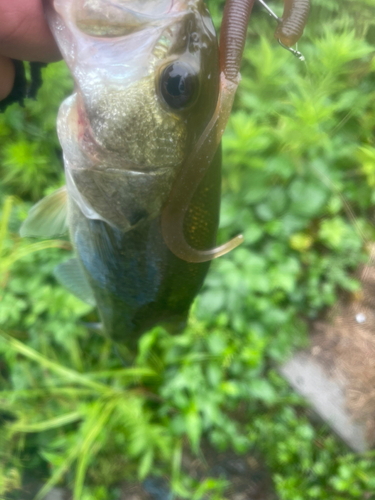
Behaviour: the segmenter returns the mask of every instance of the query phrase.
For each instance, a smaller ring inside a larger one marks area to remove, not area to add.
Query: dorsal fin
[[[66,186],[63,186],[51,194],[44,198],[31,208],[27,217],[20,229],[20,233],[21,237],[30,237],[51,238],[63,235],[67,233],[67,193]]]

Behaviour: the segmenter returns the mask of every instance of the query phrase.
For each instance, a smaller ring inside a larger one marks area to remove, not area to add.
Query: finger
[[[0,76],[1,74],[0,83],[0,101],[8,96],[11,91],[13,87],[15,76],[15,69],[14,65],[10,59],[4,56],[0,56]]]
[[[0,0],[0,52],[7,57],[24,60],[47,62],[60,59],[60,54],[52,35],[45,20],[41,0]]]

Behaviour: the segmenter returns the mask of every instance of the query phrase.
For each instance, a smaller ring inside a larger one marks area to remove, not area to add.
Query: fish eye
[[[162,71],[160,82],[160,92],[165,102],[173,109],[182,109],[187,107],[194,102],[198,93],[198,76],[190,65],[177,61],[170,64]]]

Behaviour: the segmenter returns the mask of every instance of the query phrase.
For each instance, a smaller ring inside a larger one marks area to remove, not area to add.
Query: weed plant
[[[351,273],[366,259],[366,243],[375,237],[371,222],[375,180],[375,0],[315,0],[307,29],[299,47],[307,59],[305,65],[278,46],[273,37],[274,24],[260,8],[256,8],[250,26],[239,92],[224,140],[223,192],[220,240],[243,231],[246,243],[225,257],[215,260],[183,334],[173,337],[158,327],[142,336],[135,365],[124,369],[109,340],[85,328],[84,322],[96,321],[96,312],[57,285],[52,273],[55,266],[72,255],[68,241],[33,242],[20,240],[16,233],[31,204],[63,183],[61,155],[54,128],[58,104],[72,90],[71,81],[63,63],[49,65],[44,71],[44,84],[36,101],[27,101],[24,109],[14,104],[0,118],[0,173],[1,177],[0,274],[2,289],[0,296],[0,499],[20,486],[22,473],[37,475],[46,483],[37,500],[54,484],[68,484],[77,500],[109,500],[117,498],[113,485],[125,478],[144,478],[149,474],[169,474],[175,494],[187,499],[225,499],[225,482],[213,478],[197,484],[180,470],[183,445],[199,455],[202,435],[218,449],[232,448],[239,454],[255,448],[263,453],[280,500],[335,500],[372,498],[375,490],[375,465],[372,452],[352,455],[325,427],[313,426],[305,416],[303,401],[290,390],[275,368],[294,349],[307,343],[307,323],[333,305],[342,291],[353,293],[359,288]],[[222,14],[223,2],[212,0],[208,3],[218,25]],[[281,1],[269,3],[280,14]]]

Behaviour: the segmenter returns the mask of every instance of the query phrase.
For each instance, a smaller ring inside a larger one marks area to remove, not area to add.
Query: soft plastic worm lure
[[[275,38],[279,40],[284,46],[290,47],[296,44],[302,35],[308,18],[310,7],[310,0],[284,0],[284,11],[280,23],[275,32]]]
[[[304,61],[304,57],[299,51],[290,48],[298,42],[302,35],[307,22],[310,9],[310,0],[284,0],[284,11],[281,18],[278,17],[263,0],[258,0],[268,12],[278,23],[274,36],[283,47],[288,50],[301,60]]]
[[[183,166],[181,172],[174,185],[166,207],[162,215],[162,230],[164,241],[172,252],[178,257],[189,262],[204,262],[221,256],[229,252],[243,242],[243,236],[239,235],[221,246],[208,250],[198,250],[189,245],[184,236],[184,219],[195,191],[208,169],[220,142],[230,115],[236,91],[240,80],[239,72],[246,39],[247,27],[253,5],[255,0],[227,0],[224,10],[220,41],[220,68],[221,72],[220,85],[220,93],[216,109],[214,114],[193,151]]]
[[[255,0],[227,0],[224,10],[220,39],[220,66],[221,74],[220,93],[216,111],[191,154],[185,162],[177,179],[174,184],[166,206],[163,212],[161,221],[163,238],[169,249],[180,259],[190,262],[204,262],[221,256],[229,252],[243,242],[243,236],[239,235],[221,246],[207,250],[198,250],[189,245],[184,235],[184,219],[195,191],[204,177],[219,145],[232,109],[235,94],[239,83],[240,67],[246,38],[247,28],[252,8]],[[304,60],[303,54],[289,47],[295,44],[302,35],[309,11],[309,0],[284,0],[284,13],[280,20],[263,1],[259,0],[279,23],[275,35],[281,45],[290,51],[301,60]]]

